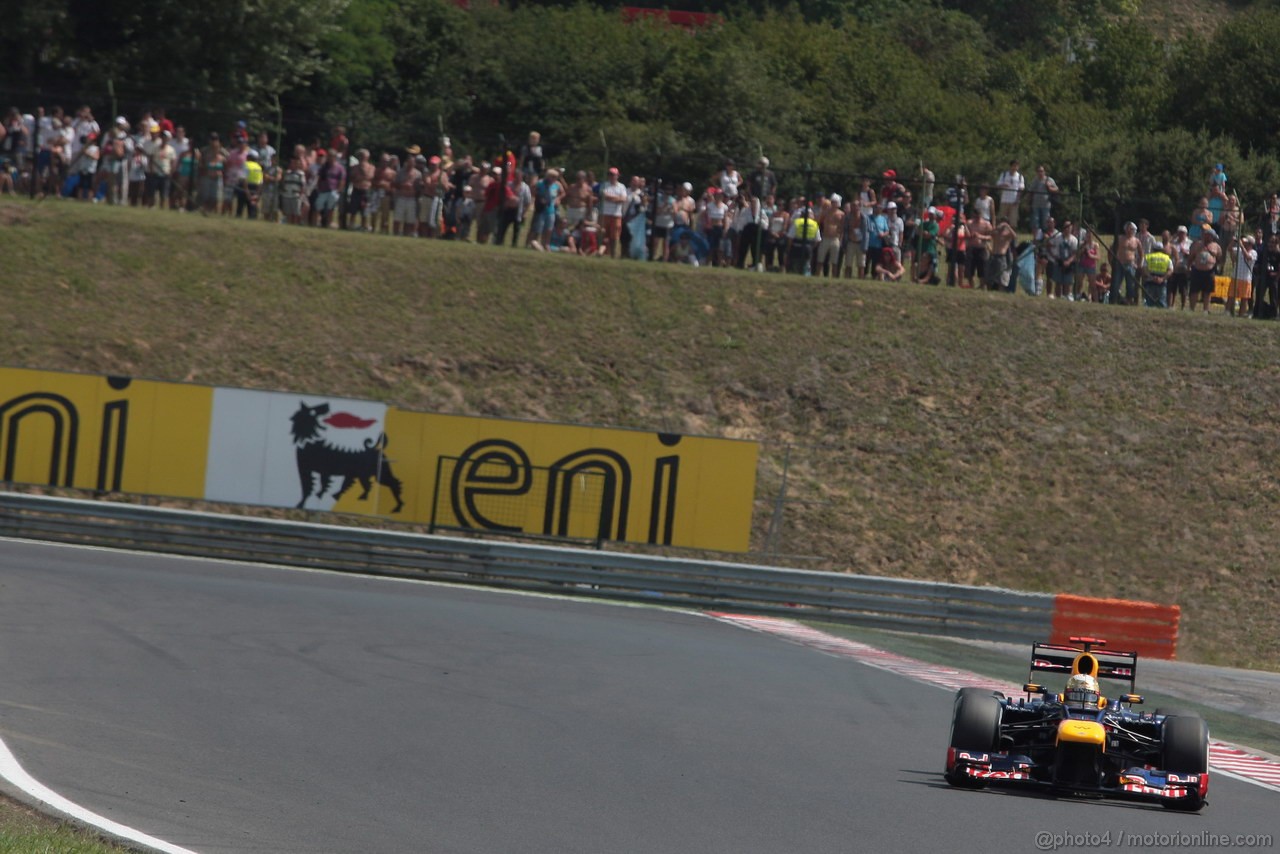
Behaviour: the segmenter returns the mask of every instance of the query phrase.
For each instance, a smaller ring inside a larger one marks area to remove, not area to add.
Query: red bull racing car
[[[1034,643],[1025,698],[1012,699],[991,690],[963,687],[955,697],[944,779],[957,788],[982,788],[990,784],[1029,787],[1066,795],[1109,796],[1153,802],[1174,810],[1198,811],[1205,805],[1208,788],[1208,727],[1203,719],[1193,714],[1156,709],[1153,713],[1136,710],[1144,699],[1135,693],[1137,653],[1100,650],[1105,640],[1072,637],[1070,645]],[[1062,694],[1036,682],[1039,672],[1067,678]],[[1099,690],[1099,680],[1127,684],[1128,692],[1106,697]]]

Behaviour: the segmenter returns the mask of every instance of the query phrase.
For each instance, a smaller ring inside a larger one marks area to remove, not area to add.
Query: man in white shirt
[[[619,170],[612,166],[608,171],[608,179],[600,187],[600,211],[606,251],[610,257],[617,257],[623,217],[629,196],[626,186],[619,181]]]
[[[1010,225],[1016,230],[1018,222],[1018,209],[1022,193],[1025,188],[1025,179],[1019,171],[1019,163],[1016,159],[1010,161],[1008,169],[1001,174],[997,182],[997,187],[1000,191],[999,200],[999,216],[1008,219]]]

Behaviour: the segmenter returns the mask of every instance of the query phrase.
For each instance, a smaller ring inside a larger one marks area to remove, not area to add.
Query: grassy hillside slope
[[[752,548],[820,568],[1181,603],[1184,608],[1182,658],[1280,668],[1278,586],[1273,556],[1277,539],[1280,372],[1277,324],[903,285],[810,279],[568,258],[450,243],[402,240],[72,204],[0,203],[0,247],[7,269],[0,292],[0,363],[374,397],[417,409],[676,430],[764,441]],[[767,536],[787,447],[791,446],[787,499],[775,541]]]

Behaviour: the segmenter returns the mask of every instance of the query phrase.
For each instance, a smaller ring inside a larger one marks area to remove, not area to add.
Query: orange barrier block
[[[1059,594],[1056,598],[1051,630],[1051,643],[1067,644],[1071,636],[1088,636],[1104,638],[1112,649],[1137,652],[1141,656],[1168,659],[1175,659],[1180,612],[1180,606],[1114,599],[1105,599],[1064,594]]]

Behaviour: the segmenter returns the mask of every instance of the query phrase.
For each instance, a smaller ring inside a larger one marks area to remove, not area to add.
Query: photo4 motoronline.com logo
[[[1268,849],[1274,846],[1274,834],[1226,834],[1203,831],[1194,833],[1178,832],[1138,833],[1123,831],[1108,831],[1097,833],[1039,831],[1035,837],[1035,847],[1041,851],[1053,851],[1076,848],[1085,849],[1130,847],[1141,850],[1195,848],[1257,848]]]

